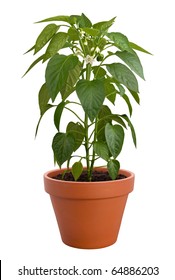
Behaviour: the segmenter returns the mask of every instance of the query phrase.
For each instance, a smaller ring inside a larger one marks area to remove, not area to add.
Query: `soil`
[[[110,181],[112,180],[107,171],[105,172],[103,172],[95,170],[92,174],[92,182],[106,181]],[[75,181],[73,176],[71,172],[67,172],[66,174],[65,172],[64,178],[62,178],[62,174],[59,174],[56,176],[52,178],[54,179],[68,181]],[[83,171],[78,180],[76,181],[81,182],[88,182],[88,180],[87,171]],[[118,174],[116,180],[118,180],[126,178],[126,176],[122,174]]]

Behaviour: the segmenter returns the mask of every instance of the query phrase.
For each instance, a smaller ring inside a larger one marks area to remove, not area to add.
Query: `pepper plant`
[[[33,47],[27,53],[34,50],[34,55],[43,50],[43,52],[31,65],[28,69],[25,74],[35,66],[39,62],[47,62],[45,74],[45,82],[41,87],[39,94],[39,98],[40,118],[36,130],[36,135],[38,130],[39,124],[43,116],[50,108],[54,108],[54,123],[57,131],[53,139],[52,146],[55,160],[61,169],[63,163],[67,162],[68,170],[72,166],[71,170],[75,180],[77,180],[83,171],[83,166],[86,165],[88,176],[88,181],[91,181],[93,169],[97,160],[101,157],[106,163],[109,174],[112,180],[116,179],[120,166],[120,164],[117,158],[122,149],[125,133],[125,129],[130,128],[133,141],[136,147],[136,136],[135,131],[130,119],[132,112],[131,98],[139,104],[139,92],[138,83],[135,74],[144,79],[143,69],[136,51],[139,51],[150,54],[146,50],[134,43],[129,41],[125,35],[119,32],[109,32],[110,27],[114,24],[115,18],[93,24],[85,14],[80,15],[62,16],[57,16],[45,19],[36,23],[44,23],[49,22],[39,34]],[[60,131],[60,123],[62,114],[64,110],[68,110],[77,118],[76,122],[70,121],[67,125],[65,131]],[[129,114],[117,114],[116,111],[118,95],[127,103]],[[77,155],[77,150],[84,145],[84,154]],[[71,109],[71,105],[78,106],[76,110]],[[85,115],[79,114],[81,106]]]

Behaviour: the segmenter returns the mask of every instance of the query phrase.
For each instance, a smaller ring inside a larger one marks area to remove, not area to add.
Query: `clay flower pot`
[[[120,170],[120,173],[128,176],[125,179],[102,182],[70,182],[58,180],[51,178],[64,171],[62,170],[53,170],[44,174],[45,191],[49,193],[52,203],[58,224],[62,240],[65,244],[76,248],[89,249],[102,248],[114,244],[117,239],[128,195],[133,190],[134,182],[134,175],[132,172],[125,170]]]

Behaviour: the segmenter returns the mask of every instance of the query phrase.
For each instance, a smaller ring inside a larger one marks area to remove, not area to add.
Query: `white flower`
[[[100,48],[98,47],[96,47],[96,51],[97,53],[100,52]]]
[[[94,61],[94,57],[89,55],[87,55],[84,59],[84,60],[86,63],[87,64],[91,64],[92,65]]]
[[[88,45],[88,44],[86,39],[84,42],[85,47],[86,46]]]

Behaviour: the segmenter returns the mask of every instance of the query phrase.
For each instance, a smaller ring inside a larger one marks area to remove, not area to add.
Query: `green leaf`
[[[124,119],[128,124],[128,125],[130,128],[132,137],[135,147],[137,146],[136,134],[135,131],[134,127],[129,118],[126,114],[121,115],[119,116]]]
[[[32,47],[23,54],[26,54],[35,49],[35,45]]]
[[[81,162],[75,162],[72,167],[72,173],[75,180],[76,181],[77,181],[81,174],[83,170],[83,166]]]
[[[101,67],[97,66],[94,66],[93,69],[94,77],[98,79],[99,78],[101,78],[105,76],[106,75],[106,71]]]
[[[46,61],[49,58],[56,54],[58,51],[64,47],[68,37],[67,33],[62,32],[58,32],[60,33],[55,34],[51,40],[46,50],[46,52],[44,56],[44,60],[42,61]]]
[[[69,160],[74,150],[75,141],[74,137],[70,134],[62,133],[59,132],[54,136],[52,144],[52,148],[54,153],[54,155],[59,166],[61,167],[61,166],[65,161]]]
[[[79,21],[81,16],[79,15],[71,15],[69,20],[71,25],[78,24]]]
[[[60,90],[62,97],[63,101],[64,100],[76,89],[74,87],[79,78],[82,67],[81,68],[81,64],[78,60],[78,64],[72,69],[69,69],[67,79],[65,82],[65,86]]]
[[[140,98],[137,92],[135,92],[131,90],[129,90],[129,91],[137,103],[140,104]]]
[[[97,129],[97,140],[101,142],[102,141],[106,141],[105,134],[105,127],[107,123],[113,124],[112,123],[112,121],[114,121],[118,123],[124,127],[126,130],[126,126],[123,120],[120,116],[116,114],[112,114],[111,111],[107,105],[103,105],[101,110],[100,111],[98,116]]]
[[[101,141],[97,141],[99,142],[94,143],[94,150],[97,155],[106,161],[108,161],[110,157],[110,155],[108,147],[106,143]]]
[[[126,127],[126,126],[121,117],[117,114],[112,114],[111,110],[110,109],[107,105],[103,105],[98,115],[98,119],[97,126],[98,128],[98,124],[102,122],[103,122],[104,126],[108,123],[110,123],[113,119],[116,123],[117,122],[123,126],[125,129]]]
[[[119,125],[112,125],[108,123],[107,123],[105,127],[105,135],[107,144],[109,149],[111,153],[114,158],[115,159],[120,153],[123,145],[124,137],[124,132],[123,128]]]
[[[91,21],[88,19],[86,15],[82,13],[79,19],[79,24],[80,28],[89,27],[93,26],[92,25]]]
[[[111,110],[110,109],[107,105],[103,105],[98,115],[98,119],[97,126],[98,129],[98,124],[102,122],[104,126],[104,128],[106,124],[111,122],[112,120],[120,124],[125,128],[126,128],[126,126],[124,122],[121,117],[117,114],[112,114]]]
[[[127,37],[121,33],[117,32],[110,32],[112,33],[108,33],[107,36],[108,38],[114,42],[114,43],[120,50],[129,52],[133,53],[133,52],[132,48],[131,48]]]
[[[48,22],[53,21],[60,21],[69,23],[70,21],[70,17],[68,16],[64,16],[60,15],[62,16],[56,16],[48,18],[45,19],[37,22],[36,23]]]
[[[70,71],[74,69],[79,62],[77,57],[73,55],[66,56],[64,55],[55,54],[49,61],[46,70],[46,82],[49,92],[51,98],[54,103],[54,101],[59,91],[63,89],[66,85],[66,84]]]
[[[39,92],[38,99],[40,111],[40,117],[36,127],[35,136],[36,138],[39,126],[40,123],[43,116],[47,110],[53,107],[53,105],[49,104],[48,104],[50,97],[48,93],[48,91],[46,85],[47,84],[43,84]]]
[[[34,61],[29,67],[22,77],[24,77],[34,66],[44,58],[44,55],[41,56]]]
[[[45,111],[46,107],[47,106],[50,99],[50,97],[48,93],[48,90],[45,83],[41,86],[41,88],[38,95],[38,99],[40,111],[40,114],[43,115]]]
[[[70,27],[68,31],[68,35],[69,35],[71,41],[75,41],[79,40],[79,34],[77,30],[75,28],[71,27]]]
[[[110,109],[107,105],[103,105],[101,108],[100,112],[99,112],[98,117],[99,121],[101,119],[103,119],[107,117],[112,114]]]
[[[96,29],[100,30],[101,31],[106,31],[112,26],[114,22],[116,17],[112,18],[111,20],[107,21],[105,21],[99,22],[93,25],[93,28]]]
[[[108,100],[113,104],[115,103],[116,95],[118,92],[112,83],[110,83],[110,81],[106,79],[104,83],[105,90],[105,94]]]
[[[132,42],[129,42],[129,44],[131,48],[136,50],[142,52],[152,55],[151,53],[141,47],[136,44]]]
[[[117,87],[120,94],[121,95],[125,94],[125,89],[114,76],[111,77],[107,76],[107,81],[111,83],[114,83]]]
[[[85,136],[85,130],[83,126],[79,123],[69,122],[68,126],[67,124],[67,128],[66,130],[67,134],[69,133],[73,136],[75,140],[74,147],[74,151],[76,151],[81,145]]]
[[[82,32],[83,31],[87,34],[91,36],[94,36],[95,37],[99,35],[99,30],[97,29],[87,27],[83,27],[85,28],[82,28]]]
[[[72,48],[73,46],[73,44],[68,42],[66,42],[62,49],[68,48]]]
[[[121,117],[117,114],[113,114],[110,116],[108,117],[112,117],[110,118],[124,127],[126,130],[126,126],[124,122]]]
[[[139,58],[136,53],[130,53],[126,51],[121,52],[118,51],[117,53],[116,51],[116,55],[126,63],[130,68],[132,70],[139,76],[143,79],[144,79],[143,68],[139,59]]]
[[[130,116],[132,115],[132,106],[128,97],[125,93],[123,96],[122,94],[122,97],[125,101],[127,105],[129,110]]]
[[[107,44],[107,40],[106,39],[102,37],[103,38],[98,39],[98,43],[97,46],[99,47],[100,51],[102,51],[106,45]]]
[[[117,178],[120,167],[120,165],[119,161],[115,160],[110,160],[107,165],[108,171],[110,176],[112,180],[115,180]]]
[[[35,54],[43,48],[46,44],[53,36],[57,31],[58,30],[58,26],[55,24],[50,24],[46,26],[39,35],[36,41],[35,46],[35,50],[34,54]]]
[[[63,110],[66,104],[66,102],[62,101],[62,102],[58,104],[60,105],[57,105],[54,116],[54,123],[58,131],[59,131],[60,121]]]
[[[102,105],[105,98],[104,84],[103,83],[101,80],[94,80],[90,81],[86,80],[81,80],[77,83],[76,88],[77,94],[80,101],[85,112],[88,116],[91,122],[96,118],[99,111]]]
[[[130,69],[124,65],[120,63],[114,63],[110,65],[107,65],[107,69],[112,76],[116,79],[122,84],[126,86],[127,88],[136,92],[138,92],[138,83],[136,78]]]
[[[100,110],[98,115],[97,130],[97,137],[98,141],[106,141],[105,136],[105,126],[108,122],[111,123],[112,123],[110,116],[111,115],[112,115],[111,111],[107,105],[102,105],[101,109]]]

